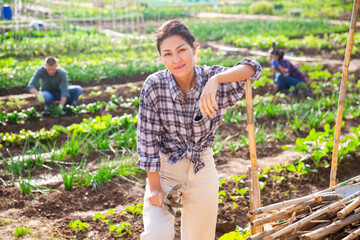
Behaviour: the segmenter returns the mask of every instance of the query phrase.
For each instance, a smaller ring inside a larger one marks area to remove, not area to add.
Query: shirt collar
[[[182,94],[181,93],[181,92],[178,87],[174,78],[170,71],[167,68],[166,73],[166,77],[169,81],[168,80],[169,84],[169,87],[171,96],[174,101],[177,99],[178,95]]]
[[[182,94],[176,83],[176,82],[173,76],[169,70],[167,70],[166,73],[167,79],[169,79],[169,83],[170,93],[173,100],[176,101],[178,97],[178,96]],[[195,86],[192,88],[195,93],[195,95],[196,99],[200,94],[201,88],[201,82],[200,73],[198,69],[199,68],[194,67],[196,82]]]

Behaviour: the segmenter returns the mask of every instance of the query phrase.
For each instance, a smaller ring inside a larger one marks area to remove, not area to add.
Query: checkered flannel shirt
[[[280,65],[285,68],[287,72],[289,75],[290,76],[300,80],[304,82],[306,82],[305,76],[300,70],[297,66],[293,65],[290,61],[286,59],[282,59],[280,62]]]
[[[222,72],[230,68],[219,66],[195,66],[196,82],[195,86],[188,92],[187,101],[185,101],[182,93],[179,89],[172,75],[168,69],[154,73],[147,78],[142,89],[140,96],[140,103],[138,116],[137,133],[137,144],[138,160],[137,165],[141,168],[151,172],[159,172],[161,163],[159,155],[159,151],[170,155],[168,162],[174,164],[185,156],[193,162],[195,174],[205,166],[204,162],[201,157],[201,152],[210,148],[215,139],[215,133],[229,107],[235,104],[243,96],[245,89],[245,82],[243,81],[219,84],[216,99],[218,106],[216,116],[212,119],[208,116],[202,117],[199,107],[199,100],[204,87],[210,77]],[[256,72],[251,78],[252,82],[259,78],[261,71],[261,67],[259,63],[248,59],[244,59],[235,65],[244,64],[254,65]]]

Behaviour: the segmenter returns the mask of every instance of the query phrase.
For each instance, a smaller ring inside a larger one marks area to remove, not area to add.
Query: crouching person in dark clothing
[[[273,49],[269,51],[269,61],[271,62],[274,73],[274,81],[278,88],[281,92],[288,93],[291,87],[294,87],[296,91],[295,95],[299,89],[307,89],[306,79],[304,73],[300,71],[298,67],[294,65],[288,60],[284,58],[284,52],[277,49],[274,46]]]

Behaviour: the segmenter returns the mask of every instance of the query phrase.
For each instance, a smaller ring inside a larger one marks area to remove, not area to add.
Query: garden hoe
[[[167,193],[164,199],[164,208],[168,210],[171,214],[175,216],[176,213],[175,212],[173,208],[181,208],[184,206],[180,203],[180,199],[179,194],[180,196],[179,189],[181,188],[181,184],[177,184]],[[179,202],[175,202],[178,200],[179,200]]]

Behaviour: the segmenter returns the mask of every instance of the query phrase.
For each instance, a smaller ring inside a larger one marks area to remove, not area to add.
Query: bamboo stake
[[[268,212],[279,209],[279,208],[291,206],[291,205],[301,203],[307,201],[311,199],[315,196],[317,196],[323,193],[328,193],[337,189],[344,186],[353,184],[359,182],[360,182],[360,176],[357,176],[331,187],[323,190],[319,192],[314,193],[310,195],[295,199],[293,199],[286,201],[278,203],[276,203],[249,211],[248,215],[249,217],[260,214]]]
[[[264,240],[265,237],[270,235],[284,228],[290,224],[286,223],[285,224],[278,226],[277,226],[270,230],[264,231],[260,233],[253,235],[247,239],[252,240]]]
[[[357,207],[354,211],[355,214],[360,212],[360,206],[358,209]]]
[[[340,220],[337,221],[323,228],[318,229],[318,230],[305,234],[300,237],[301,240],[315,240],[320,238],[324,236],[331,235],[329,234],[335,233],[341,229],[345,226],[350,224],[356,221],[360,220],[360,213],[356,214],[354,214],[344,219]]]
[[[346,237],[341,240],[351,240],[355,239],[360,236],[360,227],[358,228],[347,236],[348,237]]]
[[[289,206],[295,204],[301,203],[307,201],[311,199],[315,196],[317,196],[323,193],[328,193],[337,189],[341,187],[359,182],[360,182],[360,176],[356,176],[334,186],[315,193],[310,195],[299,198],[277,203],[259,208],[258,209],[250,210],[248,214],[249,217],[260,214],[268,212],[279,209],[280,208]]]
[[[330,213],[338,211],[343,205],[345,203],[359,196],[360,196],[360,191],[352,195],[337,202],[328,205],[322,209],[320,209],[312,214],[304,218],[293,224],[292,224],[285,228],[275,233],[268,237],[268,239],[275,239],[288,233],[295,231],[310,222],[310,221],[315,219],[319,217],[324,214],[330,214]]]
[[[279,209],[281,208],[290,206],[296,204],[300,204],[310,200],[314,198],[314,196],[310,195],[308,196],[303,197],[296,199],[294,199],[266,206],[253,210],[249,211],[248,215],[251,216],[260,214],[268,212]]]
[[[250,169],[251,175],[249,192],[250,194],[250,210],[255,209],[260,207],[260,190],[258,176],[258,171],[256,151],[255,133],[254,128],[254,118],[253,114],[252,95],[251,80],[250,78],[245,81],[246,102],[247,120],[249,140],[250,155],[251,165],[251,171]],[[253,235],[263,231],[261,226],[251,226],[251,232]],[[252,216],[250,221],[253,221],[258,217]]]
[[[360,206],[360,197],[356,198],[353,202],[337,213],[337,217],[340,219],[343,219],[348,215],[356,208],[359,206]]]
[[[340,90],[338,108],[336,122],[334,141],[334,145],[332,159],[330,179],[330,187],[334,186],[336,181],[336,175],[338,160],[338,152],[340,140],[340,134],[342,119],[343,111],[343,107],[346,90],[346,84],[348,77],[348,71],[351,54],[353,42],[353,40],[356,24],[358,14],[359,4],[360,0],[354,0],[351,20],[350,27],[345,56],[343,68],[343,73],[341,82],[340,86]]]
[[[250,223],[251,225],[252,226],[263,225],[267,223],[272,222],[290,217],[292,213],[293,212],[306,207],[315,203],[316,203],[315,199],[313,199],[297,205],[293,206],[292,206],[287,209],[285,209],[282,211],[274,215],[269,216],[267,217],[259,218]]]

